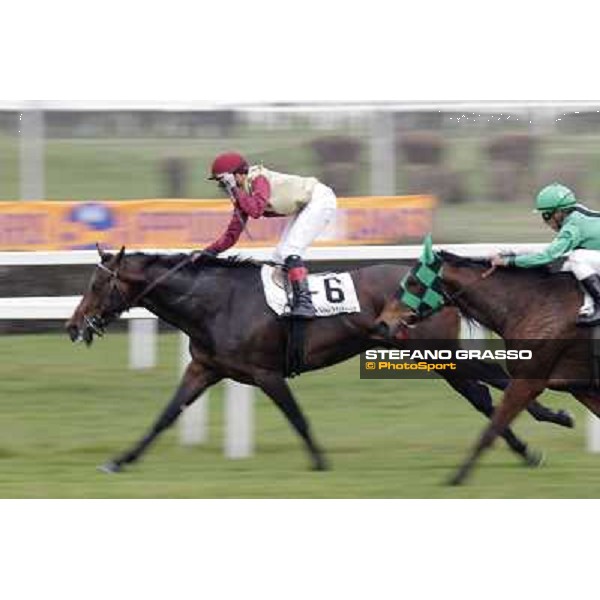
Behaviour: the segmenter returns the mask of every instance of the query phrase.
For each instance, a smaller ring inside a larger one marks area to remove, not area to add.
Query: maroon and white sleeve
[[[249,216],[256,219],[263,215],[269,200],[271,192],[269,181],[263,176],[259,176],[252,182],[252,186],[249,194],[239,188],[235,188],[234,192],[236,203],[236,208],[225,231],[218,239],[204,250],[215,253],[220,253],[226,250],[235,244],[238,240],[243,230]]]
[[[218,239],[204,250],[217,254],[226,250],[235,244],[238,240],[243,230],[248,217],[247,215],[238,210],[234,210],[229,223],[225,231]]]
[[[255,219],[262,216],[269,201],[271,194],[271,190],[269,181],[264,176],[260,175],[253,180],[249,194],[239,188],[234,189],[234,193],[241,209],[244,213]]]

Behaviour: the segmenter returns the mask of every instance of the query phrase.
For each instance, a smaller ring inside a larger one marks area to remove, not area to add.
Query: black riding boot
[[[592,326],[600,324],[600,275],[594,274],[580,281],[585,290],[590,294],[594,302],[594,311],[589,315],[580,315],[577,319],[577,325],[586,326]]]
[[[290,316],[299,319],[312,319],[317,315],[313,305],[307,279],[308,272],[301,258],[295,254],[285,259],[285,264],[287,268],[287,276],[292,288],[293,295],[292,310]]]

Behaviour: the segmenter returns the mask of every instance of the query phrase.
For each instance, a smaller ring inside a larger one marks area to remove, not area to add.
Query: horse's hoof
[[[98,470],[102,472],[111,474],[120,472],[122,470],[122,466],[115,462],[111,460],[98,467]]]
[[[452,486],[458,486],[463,484],[464,480],[465,479],[461,476],[455,476],[447,480],[447,485]]]
[[[526,465],[532,467],[538,467],[542,466],[545,462],[546,457],[544,452],[538,451],[531,451],[527,453],[526,460]]]
[[[465,481],[467,476],[467,472],[463,469],[459,469],[454,475],[447,479],[446,484],[450,486],[457,486],[462,485]]]
[[[567,412],[563,410],[559,410],[558,415],[558,423],[562,426],[569,428],[575,428],[575,422],[571,415]]]
[[[316,461],[313,463],[312,470],[315,471],[326,471],[330,468],[328,463],[326,459],[322,457],[320,457],[314,460]]]

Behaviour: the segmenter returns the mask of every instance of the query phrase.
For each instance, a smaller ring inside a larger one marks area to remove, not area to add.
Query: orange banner
[[[161,199],[153,200],[68,202],[64,201],[14,201],[0,202],[0,250],[64,250],[93,248],[97,242],[103,245],[113,247],[124,245],[132,249],[159,248],[200,248],[214,241],[226,227],[232,212],[231,204],[226,200],[199,200]],[[360,197],[339,199],[336,219],[318,239],[315,245],[378,244],[418,241],[431,229],[435,199],[430,196],[400,196],[396,197]],[[238,242],[238,246],[268,246],[277,244],[288,218],[262,218],[257,220],[249,219],[247,229]]]

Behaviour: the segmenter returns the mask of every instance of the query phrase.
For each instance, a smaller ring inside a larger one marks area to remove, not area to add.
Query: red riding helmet
[[[219,154],[213,161],[211,169],[211,177],[208,179],[215,179],[220,175],[227,173],[243,173],[248,171],[249,164],[242,155],[233,152]]]

